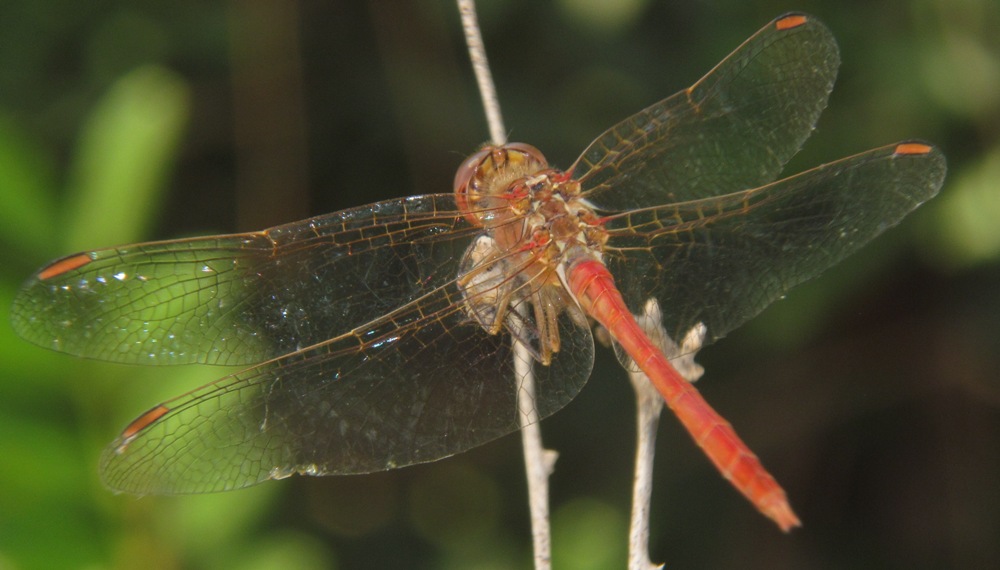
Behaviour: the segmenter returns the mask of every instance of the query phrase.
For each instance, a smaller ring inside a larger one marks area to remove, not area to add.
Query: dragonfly
[[[540,151],[524,143],[482,147],[458,167],[453,192],[390,199],[256,232],[129,245],[75,254],[49,263],[26,281],[13,302],[12,325],[23,339],[68,354],[122,363],[156,365],[211,364],[244,366],[242,370],[154,406],[129,424],[101,455],[101,479],[113,490],[135,494],[182,494],[230,490],[290,476],[366,473],[443,459],[520,429],[519,397],[528,397],[540,419],[568,405],[591,374],[595,350],[593,329],[598,324],[611,334],[624,365],[643,371],[715,466],[757,509],[786,531],[799,524],[783,490],[732,428],[675,369],[633,316],[652,298],[663,308],[663,330],[675,340],[694,327],[706,327],[705,344],[721,338],[801,283],[843,259],[938,193],[947,169],[942,153],[930,143],[908,139],[774,181],[810,134],[827,102],[839,65],[838,45],[825,25],[807,14],[789,13],[770,22],[692,86],[633,115],[603,133],[565,171],[550,167]],[[534,394],[521,394],[527,373],[533,377]]]

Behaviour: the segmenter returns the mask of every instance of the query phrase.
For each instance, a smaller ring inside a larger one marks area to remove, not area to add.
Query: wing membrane
[[[756,33],[693,86],[643,110],[605,132],[586,149],[571,170],[581,182],[589,200],[603,209],[620,211],[704,198],[757,187],[772,181],[808,137],[825,106],[839,67],[839,55],[835,39],[824,25],[810,16],[791,14],[777,19]]]
[[[522,380],[515,370],[510,334],[491,335],[467,317],[454,298],[461,294],[453,283],[362,328],[315,347],[286,356],[227,377],[161,405],[140,417],[106,450],[102,458],[102,476],[109,487],[138,495],[210,492],[238,488],[297,473],[313,475],[364,473],[435,460],[469,449],[520,428],[517,397]],[[572,318],[566,310],[559,320],[560,350],[548,367],[534,362],[535,397],[532,403],[541,418],[554,413],[575,396],[589,376],[593,359],[593,340],[584,319]]]
[[[452,195],[432,195],[392,200],[280,226],[261,232],[141,244],[75,255],[53,263],[28,280],[15,299],[12,310],[13,328],[23,337],[42,346],[81,356],[128,363],[161,364],[205,363],[243,365],[274,358],[333,338],[410,302],[456,277],[463,250],[480,229],[472,227],[457,209]]]
[[[708,342],[715,341],[753,317],[795,285],[813,277],[855,251],[937,193],[945,177],[945,159],[937,149],[923,143],[915,142],[887,146],[834,162],[757,189],[709,199],[647,209],[613,217],[608,226],[612,235],[605,260],[626,300],[637,315],[648,297],[655,297],[663,309],[666,331],[676,340],[699,321],[708,326]]]

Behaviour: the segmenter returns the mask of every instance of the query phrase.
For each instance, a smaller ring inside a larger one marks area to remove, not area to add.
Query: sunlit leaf
[[[63,214],[66,225],[65,246],[67,251],[139,240],[143,237],[161,202],[160,197],[165,185],[188,114],[188,91],[182,80],[167,70],[157,67],[143,67],[120,79],[93,112],[82,133],[70,181],[70,194]]]

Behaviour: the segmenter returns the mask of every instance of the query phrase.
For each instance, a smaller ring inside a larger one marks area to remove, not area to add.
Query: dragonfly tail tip
[[[786,500],[782,500],[770,505],[763,513],[775,522],[783,532],[788,533],[793,529],[802,526],[801,522]]]

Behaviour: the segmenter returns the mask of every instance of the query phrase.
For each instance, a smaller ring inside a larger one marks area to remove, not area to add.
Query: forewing
[[[815,276],[860,248],[938,192],[947,170],[943,154],[924,142],[906,142],[873,150],[807,171],[764,187],[720,197],[643,210],[613,217],[606,223],[611,235],[604,258],[630,308],[638,315],[647,299],[654,297],[660,302],[667,331],[676,341],[699,322],[707,325],[708,343],[722,337],[783,296],[793,286]]]
[[[460,291],[453,283],[367,326],[315,347],[245,370],[155,407],[131,424],[102,456],[102,477],[109,487],[138,495],[211,492],[243,487],[297,473],[312,475],[363,473],[436,460],[492,440],[520,428],[517,397],[524,379],[516,372],[511,337],[505,332],[493,336],[471,321],[457,303]],[[584,318],[571,316],[568,309],[559,318],[560,349],[548,367],[532,361],[536,394],[526,401],[543,418],[564,406],[580,389],[591,372],[594,344]],[[529,320],[517,328],[524,342],[537,342],[537,328]]]
[[[827,28],[820,21],[803,14],[790,14],[777,19],[760,30],[691,87],[656,104],[619,123],[592,142],[570,170],[581,182],[587,198],[602,209],[622,211],[727,194],[772,182],[810,134],[827,102],[839,64],[838,46]]]
[[[160,364],[202,363],[244,365],[280,356],[333,338],[400,307],[456,277],[462,253],[480,229],[472,227],[457,209],[452,195],[428,195],[381,202],[252,233],[140,244],[74,255],[52,263],[27,281],[14,300],[11,317],[15,332],[36,344],[76,355],[127,363]]]

